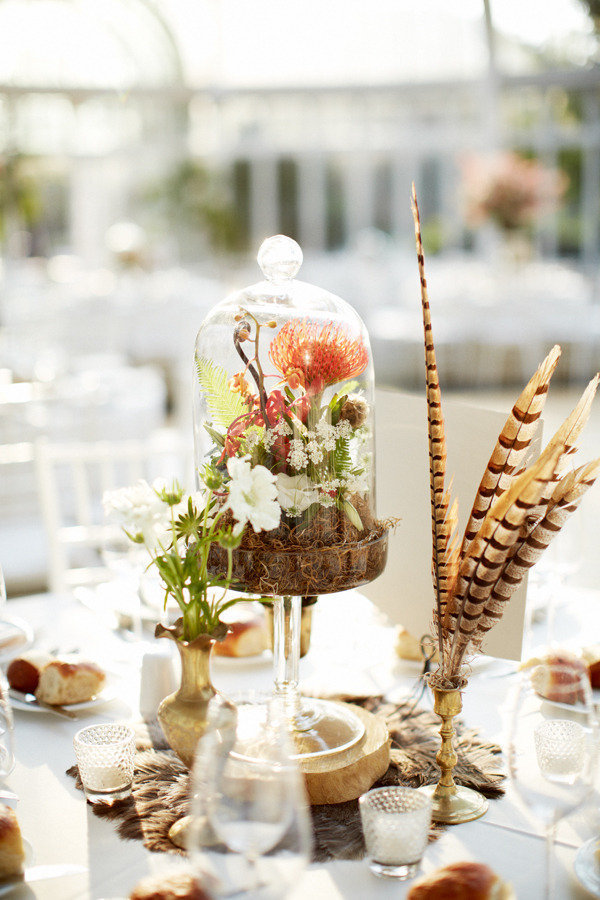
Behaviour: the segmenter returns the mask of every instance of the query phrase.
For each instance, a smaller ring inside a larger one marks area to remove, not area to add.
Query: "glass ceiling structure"
[[[15,88],[33,88],[46,91],[72,89],[126,90],[134,87],[156,87],[181,83],[183,75],[180,54],[170,27],[160,11],[144,0],[14,0],[0,0],[0,85]]]
[[[183,84],[194,90],[210,87],[249,88],[346,84],[354,85],[430,81],[447,78],[477,78],[485,74],[489,61],[489,45],[484,24],[484,0],[461,0],[460,4],[423,0],[420,4],[391,0],[243,0],[0,0],[0,85],[13,88],[112,90],[159,89]],[[591,50],[591,24],[579,0],[530,0],[515,13],[515,0],[490,0],[489,6],[498,34],[511,36],[498,40],[499,64],[511,72],[531,65],[531,53],[543,45],[550,56],[579,61]]]

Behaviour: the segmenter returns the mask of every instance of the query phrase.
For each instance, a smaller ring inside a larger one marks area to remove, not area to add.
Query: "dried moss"
[[[268,595],[314,595],[338,592],[366,584],[378,577],[384,569],[387,557],[388,539],[388,523],[375,521],[366,502],[354,496],[353,502],[365,527],[360,532],[337,507],[320,508],[309,524],[283,521],[276,530],[257,533],[247,526],[240,547],[233,552],[233,580],[236,589]],[[210,573],[226,572],[227,567],[227,552],[217,545],[212,545],[209,558]]]

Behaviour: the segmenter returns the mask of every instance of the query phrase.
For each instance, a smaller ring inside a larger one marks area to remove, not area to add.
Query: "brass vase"
[[[475,790],[454,784],[453,770],[458,760],[453,745],[453,739],[455,735],[453,720],[462,710],[462,697],[460,688],[445,689],[432,686],[434,698],[434,711],[442,720],[440,731],[442,742],[441,747],[436,756],[436,760],[442,773],[438,785],[429,785],[421,789],[432,796],[432,820],[439,823],[450,824],[459,824],[479,818],[488,810],[488,800]]]
[[[206,730],[209,719],[210,706],[217,701],[221,707],[229,707],[234,714],[235,706],[218,692],[211,683],[210,670],[210,657],[214,643],[226,633],[226,626],[223,633],[204,634],[190,642],[179,639],[178,623],[168,628],[158,625],[154,634],[158,637],[169,637],[175,641],[181,660],[181,682],[178,690],[164,698],[158,709],[158,719],[169,745],[188,768],[192,766],[197,743]]]

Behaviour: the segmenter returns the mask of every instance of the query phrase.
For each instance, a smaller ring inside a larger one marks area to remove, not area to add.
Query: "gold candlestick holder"
[[[488,800],[473,789],[456,785],[453,778],[453,770],[457,762],[457,757],[452,743],[455,735],[453,720],[462,710],[462,697],[460,688],[445,689],[431,686],[434,696],[434,711],[442,720],[440,731],[442,742],[441,747],[436,756],[436,760],[442,773],[438,784],[429,785],[421,789],[432,797],[432,821],[445,824],[459,824],[476,819],[484,815],[488,808]]]

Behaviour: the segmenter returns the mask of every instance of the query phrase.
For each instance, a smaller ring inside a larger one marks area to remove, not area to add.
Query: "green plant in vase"
[[[146,547],[150,558],[149,565],[157,569],[164,591],[164,606],[171,598],[179,608],[181,615],[171,626],[156,624],[156,636],[173,638],[181,655],[182,678],[179,690],[163,700],[158,715],[169,744],[187,765],[191,765],[196,744],[206,726],[209,704],[217,694],[210,680],[210,653],[215,642],[225,636],[228,627],[220,620],[224,611],[245,597],[230,597],[228,590],[232,581],[232,556],[246,526],[256,531],[274,528],[280,522],[281,508],[277,502],[274,476],[263,466],[252,467],[246,458],[230,459],[224,473],[209,463],[199,477],[203,490],[187,495],[176,482],[171,487],[160,481],[151,486],[145,481],[105,494],[104,505],[107,515],[119,522],[132,542]],[[221,568],[209,568],[209,554],[215,545],[224,552],[225,565]]]

